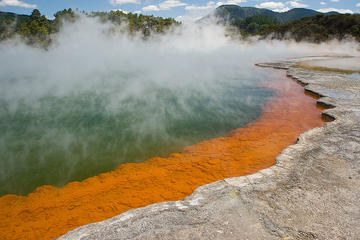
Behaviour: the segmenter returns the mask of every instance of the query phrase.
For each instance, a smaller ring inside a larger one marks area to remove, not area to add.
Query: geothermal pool
[[[249,48],[227,40],[222,29],[216,29],[217,35],[214,39],[214,29],[195,30],[181,34],[165,35],[159,39],[145,41],[124,35],[106,35],[109,26],[84,18],[81,22],[68,26],[57,38],[56,42],[46,51],[21,44],[4,43],[0,45],[0,186],[0,196],[7,194],[26,195],[43,185],[63,186],[69,182],[82,180],[112,170],[123,163],[138,163],[155,156],[165,157],[197,142],[221,136],[229,131],[243,126],[258,118],[267,99],[273,94],[273,90],[260,86],[268,80],[268,72],[254,67],[252,59],[256,56],[257,48]]]
[[[285,72],[263,70],[269,81],[260,84],[273,93],[265,104],[258,119],[242,128],[238,128],[228,133],[224,136],[200,142],[184,149],[177,153],[170,154],[167,158],[156,157],[137,164],[132,163],[120,165],[113,171],[89,178],[81,182],[72,182],[59,189],[51,186],[41,186],[27,196],[6,195],[0,198],[0,237],[7,239],[51,239],[79,226],[111,217],[130,209],[145,206],[149,204],[164,201],[180,200],[192,193],[195,188],[204,184],[230,177],[250,174],[272,165],[276,156],[287,146],[295,143],[298,135],[306,130],[322,125],[321,110],[316,107],[316,101],[310,97],[305,95],[302,86],[285,77]]]
[[[225,37],[224,29],[217,27],[185,30],[181,33],[169,34],[145,41],[127,36],[114,36],[104,34],[110,27],[88,19],[82,19],[79,25],[75,23],[62,31],[53,45],[47,50],[32,48],[20,43],[1,43],[0,49],[0,239],[51,239],[79,226],[111,217],[131,209],[158,202],[183,199],[201,185],[229,177],[250,174],[274,164],[274,159],[285,147],[295,143],[298,135],[306,130],[322,125],[321,110],[316,108],[315,100],[305,95],[302,87],[286,77],[285,72],[253,67],[254,63],[287,56],[304,55],[306,51],[313,54],[317,48],[302,48],[297,45],[270,44],[261,42],[251,44],[232,41]]]
[[[40,185],[54,185],[59,187],[71,181],[77,181],[112,170],[120,164],[134,162],[141,162],[151,157],[160,156],[164,157],[194,143],[223,135],[233,129],[241,127],[258,118],[266,101],[273,91],[258,85],[266,79],[261,71],[253,69],[253,76],[244,76],[242,67],[233,65],[209,79],[192,79],[196,84],[187,82],[179,83],[179,79],[169,79],[167,84],[157,83],[152,79],[138,80],[135,75],[121,69],[110,76],[102,75],[86,88],[75,87],[61,94],[48,90],[34,96],[31,92],[43,87],[39,81],[31,76],[27,78],[15,78],[5,74],[0,76],[1,85],[0,98],[0,195],[11,193],[16,194],[28,194]]]

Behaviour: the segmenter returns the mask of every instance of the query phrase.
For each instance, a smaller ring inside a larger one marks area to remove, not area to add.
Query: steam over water
[[[268,70],[253,67],[254,62],[300,55],[328,52],[331,46],[301,46],[292,44],[259,42],[252,44],[236,42],[226,38],[222,28],[214,26],[203,28],[184,28],[144,42],[140,37],[109,31],[112,26],[98,23],[95,19],[81,18],[78,23],[66,25],[49,51],[28,47],[19,42],[1,43],[0,51],[0,195],[9,193],[26,194],[32,191],[38,186],[46,184],[61,186],[70,181],[79,180],[110,170],[123,163],[143,161],[150,157],[163,156],[199,141],[223,135],[227,132],[253,121],[260,115],[264,103],[272,93],[269,89],[260,87],[261,82],[266,81]],[[353,44],[342,46],[343,51],[352,50]]]

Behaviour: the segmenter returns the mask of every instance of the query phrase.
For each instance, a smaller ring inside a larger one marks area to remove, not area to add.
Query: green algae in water
[[[255,86],[260,79],[251,79],[251,86],[240,79],[234,79],[212,84],[212,88],[201,90],[189,88],[177,89],[157,87],[151,87],[135,94],[123,94],[125,81],[120,82],[110,88],[104,86],[60,96],[48,95],[33,99],[0,99],[0,194],[14,193],[19,194],[26,194],[32,191],[38,186],[46,184],[61,186],[71,181],[80,180],[111,170],[123,163],[143,161],[151,157],[167,155],[180,150],[185,146],[207,139],[220,136],[231,130],[242,126],[256,119],[261,112],[263,104],[271,94],[270,90]]]
[[[269,71],[253,67],[254,49],[240,47],[236,44],[228,43],[221,32],[215,40],[204,34],[191,33],[189,37],[176,34],[159,39],[145,41],[124,36],[113,36],[104,34],[99,23],[90,23],[87,28],[82,27],[58,36],[58,42],[45,51],[19,44],[12,46],[0,44],[0,196],[8,193],[23,194],[29,193],[39,186],[48,184],[60,187],[71,181],[77,181],[112,170],[123,163],[134,162],[141,162],[151,157],[166,156],[170,153],[179,151],[184,147],[206,139],[221,136],[231,130],[244,126],[258,117],[266,100],[272,93],[269,89],[259,87],[260,83],[268,78]]]

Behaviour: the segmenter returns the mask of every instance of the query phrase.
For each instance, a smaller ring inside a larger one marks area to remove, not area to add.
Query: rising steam
[[[27,46],[17,39],[0,44],[0,194],[11,193],[25,194],[42,184],[62,185],[69,181],[82,179],[112,169],[121,163],[142,161],[151,156],[164,155],[201,140],[225,134],[229,130],[239,127],[257,118],[266,99],[272,94],[270,90],[258,87],[260,82],[267,81],[267,70],[255,68],[254,63],[289,57],[324,54],[356,54],[356,44],[350,42],[342,43],[334,42],[320,45],[298,44],[293,42],[265,41],[242,42],[226,37],[224,28],[215,25],[201,26],[187,25],[172,29],[167,34],[154,36],[146,40],[136,35],[129,36],[122,31],[114,31],[115,25],[99,23],[98,19],[81,16],[75,23],[66,23],[48,50]]]

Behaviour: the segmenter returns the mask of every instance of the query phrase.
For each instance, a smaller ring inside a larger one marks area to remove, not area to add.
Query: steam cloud
[[[82,179],[111,169],[123,162],[141,161],[151,156],[164,155],[200,140],[221,135],[230,130],[239,127],[257,118],[265,101],[271,94],[270,90],[259,88],[258,83],[268,80],[268,70],[254,68],[253,63],[298,56],[328,54],[357,54],[356,44],[349,42],[344,43],[334,42],[320,45],[298,44],[291,42],[267,41],[241,42],[226,37],[224,28],[214,25],[202,26],[186,25],[170,31],[164,35],[154,37],[145,41],[139,36],[129,36],[122,31],[116,32],[113,25],[100,23],[96,18],[81,17],[77,22],[65,24],[51,47],[47,50],[27,46],[17,39],[0,44],[0,194],[11,193],[25,194],[42,184],[62,185],[69,181]]]

